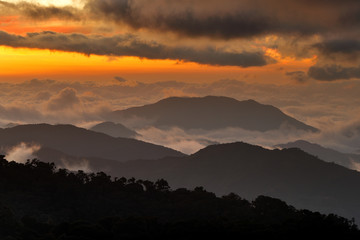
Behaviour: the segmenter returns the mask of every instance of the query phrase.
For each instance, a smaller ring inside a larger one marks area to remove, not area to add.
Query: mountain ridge
[[[172,186],[190,188],[200,185],[219,195],[229,192],[233,192],[246,198],[251,199],[259,195],[265,195],[283,199],[296,207],[310,209],[325,212],[334,212],[350,218],[355,217],[360,220],[360,205],[360,191],[357,190],[360,183],[360,173],[333,163],[326,162],[299,149],[293,148],[281,150],[277,149],[271,150],[245,143],[237,142],[238,143],[220,144],[207,147],[192,155],[179,158],[168,158],[146,162],[141,160],[124,163],[121,169],[113,174],[152,180],[160,178],[167,179]]]
[[[220,129],[230,127],[237,127],[253,131],[259,131],[263,132],[271,130],[275,130],[285,126],[299,130],[315,132],[320,131],[287,115],[277,108],[271,105],[265,105],[252,100],[239,101],[233,98],[218,96],[207,96],[205,97],[172,97],[164,99],[152,104],[120,110],[114,111],[108,116],[110,120],[122,122],[134,118],[146,119],[148,122],[141,127],[152,126],[163,128],[178,127],[185,129],[202,129],[209,130]]]
[[[20,125],[12,128],[2,129],[0,136],[0,147],[13,147],[21,143],[36,144],[40,144],[41,146],[51,148],[73,156],[102,158],[111,160],[124,161],[139,159],[155,159],[167,156],[184,156],[184,154],[169,148],[129,138],[115,138],[108,135],[69,125],[32,124],[28,125]]]
[[[350,169],[357,170],[359,170],[359,168],[356,164],[360,164],[360,155],[357,154],[345,153],[329,148],[324,147],[318,144],[309,142],[304,140],[298,140],[293,142],[289,142],[285,144],[279,144],[275,145],[275,147],[286,148],[295,148],[293,147],[299,148],[308,153],[317,156],[323,160],[329,162],[333,162],[346,167]]]
[[[107,121],[108,122],[104,122],[97,124],[89,129],[90,130],[92,131],[104,133],[110,136],[115,137],[130,138],[134,138],[139,135],[137,132],[130,129],[123,125],[123,124],[111,122]]]

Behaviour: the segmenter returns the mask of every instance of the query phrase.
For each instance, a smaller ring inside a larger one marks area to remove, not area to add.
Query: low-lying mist
[[[58,164],[60,168],[64,168],[71,171],[76,171],[80,170],[88,173],[95,171],[90,167],[89,161],[87,159],[83,158],[79,161],[76,161],[76,162],[71,159],[69,159],[64,157],[60,159],[61,163],[59,164]]]
[[[191,154],[209,145],[220,143],[227,143],[240,141],[262,146],[266,148],[271,148],[278,144],[292,142],[298,140],[304,140],[322,145],[322,146],[332,148],[339,151],[347,153],[357,153],[359,149],[360,137],[360,125],[352,123],[344,126],[334,126],[333,129],[325,129],[317,133],[298,130],[289,128],[284,126],[278,130],[266,131],[267,132],[250,131],[239,128],[228,128],[208,131],[204,130],[196,129],[188,131],[179,128],[161,129],[153,127],[135,130],[140,134],[137,139],[169,147],[187,154]]]
[[[133,79],[108,79],[103,82],[78,82],[35,79],[18,83],[6,82],[1,82],[2,96],[0,103],[0,127],[8,127],[9,123],[21,124],[38,123],[48,123],[55,124],[59,123],[70,124],[86,128],[107,120],[104,116],[110,112],[116,110],[153,103],[167,97],[174,96],[205,96],[209,95],[226,96],[240,100],[253,99],[264,104],[269,104],[279,108],[285,113],[303,122],[321,130],[321,133],[312,133],[290,130],[285,128],[278,131],[255,132],[231,128],[208,131],[197,130],[187,131],[175,128],[165,130],[152,127],[143,129],[143,121],[149,122],[149,119],[121,123],[142,135],[138,138],[142,140],[171,147],[186,153],[192,153],[209,144],[237,141],[243,141],[268,147],[281,143],[302,139],[313,142],[345,152],[358,152],[360,147],[360,100],[358,96],[360,89],[360,82],[350,80],[328,83],[316,82],[278,86],[271,84],[250,82],[245,79],[225,79],[213,82],[204,83],[171,81],[165,82],[136,82],[132,84],[127,84]],[[23,146],[12,151],[15,157],[23,153],[26,158],[31,151]]]
[[[2,152],[6,153],[5,154],[5,158],[9,161],[14,161],[20,163],[26,163],[27,160],[39,159],[38,152],[43,148],[38,144],[21,142],[20,144],[13,146],[3,147]],[[62,157],[59,159],[40,159],[41,160],[51,162],[55,162],[58,168],[63,168],[67,169],[71,171],[76,171],[81,170],[85,172],[91,172],[94,170],[90,166],[90,164],[88,160],[84,158],[79,159],[75,158],[74,159],[67,157]]]
[[[23,142],[15,146],[9,147],[6,151],[5,149],[6,153],[5,155],[7,160],[8,159],[10,161],[14,161],[20,163],[25,163],[28,159],[30,160],[36,158],[36,154],[35,154],[39,149],[40,151],[41,146],[37,144],[28,144]]]

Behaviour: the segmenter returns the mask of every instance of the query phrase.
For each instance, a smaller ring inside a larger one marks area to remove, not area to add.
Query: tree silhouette
[[[23,164],[5,161],[4,156],[0,156],[0,239],[45,239],[49,240],[94,239],[189,239],[216,238],[222,239],[235,238],[256,238],[301,239],[311,236],[315,236],[325,238],[338,237],[342,239],[354,239],[360,237],[355,221],[343,218],[333,214],[326,215],[306,210],[297,210],[278,199],[261,196],[250,202],[233,193],[219,197],[201,187],[196,187],[193,191],[183,188],[172,190],[166,180],[162,179],[155,181],[120,178],[113,179],[103,172],[89,174],[82,171],[72,172],[65,169],[56,169],[55,165],[42,162],[38,160],[30,160]]]

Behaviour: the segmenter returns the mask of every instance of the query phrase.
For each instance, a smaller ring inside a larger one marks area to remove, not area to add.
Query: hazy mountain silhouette
[[[313,131],[318,130],[301,122],[283,113],[277,108],[270,105],[263,105],[253,100],[241,101],[226,97],[207,96],[201,98],[171,97],[160,101],[156,103],[139,107],[135,107],[124,110],[115,111],[108,117],[116,121],[127,121],[130,119],[144,119],[148,126],[153,126],[165,128],[168,127],[179,127],[183,129],[204,129],[208,130],[225,128],[230,127],[238,127],[248,130],[265,131],[278,129],[284,125],[300,130]]]
[[[298,141],[286,143],[287,144],[279,144],[274,147],[285,148],[297,148],[301,149],[306,152],[318,157],[323,160],[329,162],[333,162],[351,169],[358,170],[360,169],[360,155],[354,154],[343,153],[332,149],[323,147],[320,145],[312,143],[302,140],[298,140]]]
[[[134,131],[130,129],[119,123],[107,122],[102,122],[90,128],[89,130],[93,130],[92,131],[104,133],[113,137],[133,138],[135,138],[138,134]]]
[[[6,123],[5,128],[9,128],[14,127],[19,125],[21,124],[15,123],[11,123],[13,122],[7,124]]]
[[[155,159],[167,156],[185,156],[182,153],[165,147],[156,145],[133,139],[123,138],[115,138],[105,134],[99,133],[69,125],[33,124],[35,125],[22,125],[11,128],[3,129],[0,135],[0,147],[14,146],[22,142],[27,143],[39,144],[43,147],[54,149],[73,156],[100,158],[121,161],[126,161],[136,159]]]
[[[152,180],[162,178],[167,179],[172,186],[192,188],[199,185],[220,195],[230,192],[234,192],[247,198],[253,198],[262,194],[283,199],[296,207],[310,209],[328,213],[333,212],[348,217],[355,217],[360,221],[360,173],[332,163],[325,162],[299,149],[270,150],[244,143],[227,144],[210,146],[188,157],[176,158],[168,158],[152,161],[133,161],[123,164],[122,169],[113,170],[112,174],[120,176],[141,178]]]
[[[83,170],[87,172],[94,171],[98,171],[109,172],[113,169],[118,169],[122,167],[122,163],[116,160],[92,157],[74,156],[65,153],[58,150],[46,147],[42,147],[37,151],[35,151],[33,155],[37,158],[44,162],[52,163],[51,162],[55,163],[58,167],[76,171],[77,170]]]

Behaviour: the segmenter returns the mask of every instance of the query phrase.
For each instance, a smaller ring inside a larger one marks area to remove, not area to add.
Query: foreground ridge
[[[254,201],[250,202],[233,193],[220,197],[199,187],[189,190],[183,188],[172,190],[164,179],[153,181],[119,178],[114,179],[102,172],[94,173],[86,173],[82,171],[72,172],[65,169],[57,169],[54,163],[45,163],[38,160],[28,160],[25,164],[9,162],[1,155],[0,160],[0,238],[15,239],[60,239],[195,239],[206,237],[218,237],[224,239],[232,237],[260,237],[284,239],[295,239],[310,236],[340,237],[344,239],[351,239],[360,236],[355,222],[333,214],[326,215],[306,210],[298,210],[281,200],[264,196],[257,197]]]

